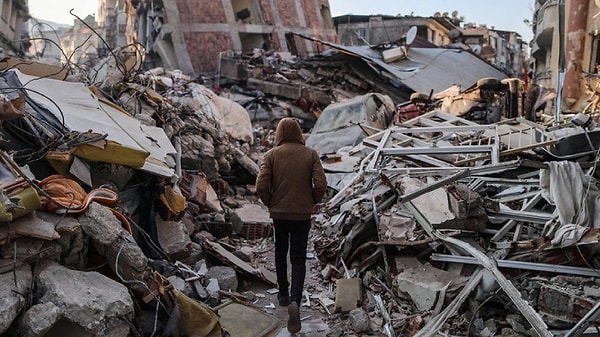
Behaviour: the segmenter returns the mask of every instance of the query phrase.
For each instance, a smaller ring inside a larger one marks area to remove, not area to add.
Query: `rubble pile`
[[[597,297],[590,292],[584,295],[585,285],[597,290],[598,264],[598,229],[593,216],[598,208],[595,179],[596,152],[573,152],[569,161],[556,157],[550,145],[572,142],[576,136],[558,138],[543,126],[520,118],[504,119],[494,124],[479,124],[439,110],[433,110],[364,138],[361,145],[344,151],[335,164],[323,163],[331,186],[342,186],[326,204],[326,212],[317,219],[321,234],[314,238],[316,255],[325,266],[321,274],[333,284],[350,279],[361,280],[357,287],[365,291],[351,307],[339,308],[337,298],[333,307],[346,313],[358,307],[369,308],[373,331],[384,332],[386,336],[409,335],[524,335],[547,336],[565,333],[579,322],[585,322],[584,314],[597,312]],[[357,164],[345,183],[338,183],[340,168],[345,160]],[[575,126],[564,123],[562,127],[576,133]],[[583,309],[574,303],[585,303]]]
[[[207,88],[203,79],[157,68],[144,71],[137,62],[111,60],[98,66],[92,82],[69,82],[58,68],[46,73],[15,61],[0,74],[2,135],[0,213],[1,294],[6,304],[0,311],[0,334],[15,336],[52,336],[74,331],[85,336],[168,336],[275,335],[282,326],[275,300],[272,223],[253,186],[263,152],[273,146],[273,129],[279,117],[292,116],[302,119],[308,142],[320,152],[329,187],[327,199],[315,214],[309,249],[310,271],[302,305],[303,321],[316,324],[320,335],[413,336],[528,336],[575,335],[598,323],[600,212],[596,174],[599,136],[587,123],[561,122],[550,127],[518,116],[528,115],[517,99],[520,81],[485,78],[462,92],[456,88],[439,95],[425,95],[406,87],[390,97],[394,80],[381,84],[378,76],[390,77],[393,71],[374,56],[354,49],[351,64],[343,54],[303,63],[266,55],[247,63],[245,74],[253,74],[224,87],[217,79],[217,92]],[[442,60],[444,53],[416,50],[425,59]],[[365,72],[365,65],[379,70],[374,77],[351,75]]]

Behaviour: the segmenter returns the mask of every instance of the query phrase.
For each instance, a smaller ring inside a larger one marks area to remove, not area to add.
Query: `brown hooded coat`
[[[271,218],[285,220],[308,220],[316,203],[321,201],[325,193],[327,184],[325,175],[317,152],[305,146],[301,130],[298,122],[291,118],[284,118],[278,124],[275,135],[275,147],[265,153],[256,182],[257,193],[262,201],[269,209]]]

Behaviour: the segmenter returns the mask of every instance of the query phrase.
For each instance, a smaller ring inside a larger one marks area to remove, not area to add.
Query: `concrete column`
[[[304,12],[303,5],[303,1],[299,1],[297,0],[295,1],[294,1],[296,9],[296,12],[298,16],[299,23],[301,27],[307,27],[305,14]],[[311,41],[307,39],[304,39],[305,45],[306,45],[306,49],[309,54],[314,52],[313,47],[313,45]]]
[[[324,23],[321,13],[321,9],[320,5],[319,0],[313,0],[315,8],[315,12],[317,13],[317,19],[320,27],[324,27],[325,26]]]
[[[233,8],[231,0],[222,0],[223,7],[227,23],[231,26],[230,30],[229,30],[233,45],[234,51],[238,52],[242,52],[242,44]]]
[[[565,65],[566,69],[563,90],[563,99],[564,105],[569,109],[573,108],[575,104],[581,95],[580,72],[583,66],[582,64],[585,42],[589,10],[589,0],[572,0],[567,2],[566,15],[565,48]]]
[[[281,18],[279,14],[279,8],[276,0],[270,0],[270,4],[271,8],[272,8],[274,21],[275,31],[278,37],[279,41],[280,48],[282,52],[288,52],[289,50],[287,46],[286,38],[285,33],[281,28],[282,27],[282,23]]]
[[[175,0],[164,0],[163,3],[166,14],[167,22],[163,28],[164,31],[172,32],[172,38],[173,46],[179,67],[184,73],[191,74],[195,73],[183,34],[181,27],[181,23],[179,15],[179,11]]]

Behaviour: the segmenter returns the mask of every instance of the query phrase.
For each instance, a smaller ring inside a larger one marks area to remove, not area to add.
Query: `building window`
[[[298,55],[298,51],[295,40],[294,35],[291,33],[287,33],[285,34],[286,42],[289,52],[293,55]]]
[[[235,18],[237,22],[248,24],[262,24],[262,21],[260,7],[254,0],[232,0],[231,2],[234,13]]]

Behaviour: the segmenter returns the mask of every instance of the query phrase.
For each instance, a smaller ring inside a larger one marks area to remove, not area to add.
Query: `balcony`
[[[536,34],[535,40],[539,47],[542,48],[552,45],[554,28],[557,27],[559,20],[559,11],[558,0],[548,0],[538,9],[536,14],[537,18],[536,26],[535,30]]]

